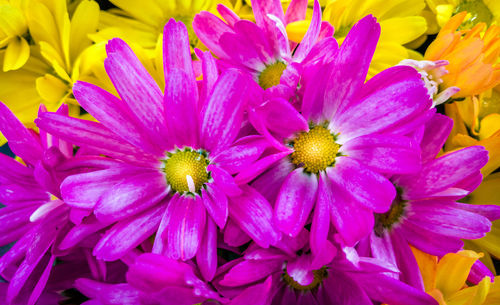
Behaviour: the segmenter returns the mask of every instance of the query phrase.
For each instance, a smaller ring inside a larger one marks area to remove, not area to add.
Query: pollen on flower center
[[[182,151],[177,151],[168,155],[168,159],[164,160],[164,171],[166,175],[166,179],[173,191],[180,193],[190,192],[192,193],[199,192],[202,186],[208,181],[209,176],[207,169],[209,162],[206,157],[202,152],[186,149]]]
[[[489,26],[493,20],[494,16],[486,4],[481,0],[462,0],[456,8],[455,13],[460,13],[458,12],[466,11],[470,14],[470,18],[463,22],[461,28],[471,28],[475,25],[481,22],[485,23]]]
[[[296,290],[301,291],[309,291],[314,289],[317,288],[328,275],[328,273],[326,267],[323,267],[323,268],[316,270],[313,271],[314,278],[312,282],[308,285],[302,285],[293,279],[293,277],[288,274],[286,270],[283,272],[282,277],[283,281],[290,287],[291,287]]]
[[[321,126],[316,126],[307,132],[301,132],[292,143],[294,151],[291,155],[292,162],[299,167],[303,167],[308,172],[313,173],[317,173],[322,170],[324,170],[329,166],[333,165],[337,156],[340,146],[340,145],[336,143],[334,137],[329,130]]]
[[[280,84],[280,79],[283,72],[286,68],[286,64],[280,61],[278,61],[268,66],[259,74],[258,81],[259,85],[264,89],[267,89],[277,85]]]
[[[390,230],[394,225],[400,222],[402,217],[404,217],[406,210],[407,205],[407,201],[403,200],[400,194],[401,190],[398,189],[397,195],[392,204],[389,210],[385,213],[379,214],[375,214],[375,218],[376,222],[374,228],[376,235],[381,236],[383,235],[384,231]]]

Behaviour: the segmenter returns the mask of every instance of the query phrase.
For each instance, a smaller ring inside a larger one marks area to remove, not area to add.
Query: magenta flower
[[[209,299],[216,300],[222,300],[222,298],[206,283],[197,276],[198,270],[186,263],[171,259],[162,255],[147,253],[136,257],[134,262],[130,266],[126,275],[127,279],[127,283],[115,284],[104,283],[89,279],[83,278],[76,280],[75,287],[81,292],[98,304],[115,304],[119,305],[128,304],[167,304],[190,305],[199,303]]]
[[[408,244],[432,255],[441,256],[451,252],[456,252],[463,247],[463,239],[475,239],[483,237],[490,230],[491,222],[500,218],[500,207],[493,205],[474,205],[455,202],[471,193],[482,181],[480,170],[488,161],[487,151],[482,146],[474,146],[451,152],[435,159],[451,131],[453,123],[451,119],[437,113],[425,126],[424,134],[420,135],[423,163],[421,170],[417,173],[402,175],[396,175],[390,178],[398,189],[398,193],[388,212],[377,215],[375,227],[369,239],[371,254],[375,257],[397,265],[401,271],[401,280],[423,290],[423,285],[417,263]]]
[[[233,298],[241,295],[243,290],[255,285],[259,285],[271,279],[270,289],[258,291],[246,295],[243,304],[251,303],[255,299],[266,297],[267,301],[261,304],[343,304],[372,305],[374,301],[396,305],[438,304],[432,297],[393,278],[398,271],[392,265],[371,258],[359,257],[353,248],[346,248],[342,251],[338,251],[336,257],[331,263],[317,268],[312,262],[313,258],[307,252],[308,247],[307,243],[308,235],[305,230],[296,238],[289,241],[287,252],[276,248],[263,249],[253,244],[248,248],[243,257],[223,265],[213,283],[220,293],[228,298]]]
[[[325,247],[331,248],[326,239],[332,222],[344,242],[351,246],[370,233],[374,224],[374,213],[383,213],[387,211],[396,195],[395,186],[384,176],[388,174],[417,172],[420,165],[420,151],[414,141],[404,135],[426,120],[434,110],[430,110],[431,100],[417,71],[409,67],[395,67],[384,71],[364,84],[367,72],[381,29],[373,16],[366,16],[353,27],[330,64],[315,66],[316,73],[305,81],[305,91],[300,113],[286,101],[278,98],[263,104],[249,114],[250,120],[259,132],[266,136],[280,152],[266,157],[255,166],[239,173],[235,178],[238,183],[249,182],[270,201],[274,203],[274,221],[279,230],[290,236],[296,236],[308,222],[313,209],[311,232],[311,247],[313,252],[321,256]]]
[[[281,2],[277,0],[253,0],[252,5],[256,23],[241,19],[233,12],[223,5],[218,5],[218,10],[224,21],[209,12],[202,12],[195,17],[193,23],[193,29],[201,41],[221,60],[220,64],[224,67],[235,67],[251,74],[253,78],[263,89],[268,90],[270,94],[283,96],[287,99],[295,94],[302,70],[314,63],[324,58],[329,59],[338,46],[333,36],[333,27],[327,23],[321,23],[321,9],[318,1],[315,1],[311,24],[302,42],[298,45],[288,40],[285,28],[288,23],[305,19],[307,1],[291,1],[286,13],[283,12]]]
[[[256,192],[238,187],[230,176],[253,164],[268,146],[261,135],[236,139],[243,121],[243,108],[247,100],[248,78],[231,68],[218,77],[214,59],[207,53],[198,52],[202,60],[204,78],[199,89],[194,75],[187,31],[184,25],[171,20],[164,28],[164,66],[166,87],[164,95],[128,46],[121,39],[112,39],[106,46],[108,56],[105,62],[106,71],[120,95],[121,99],[91,84],[79,82],[72,88],[76,98],[83,107],[101,123],[97,123],[45,113],[37,122],[38,126],[74,143],[121,161],[118,165],[101,171],[71,176],[61,186],[63,198],[69,205],[93,212],[99,222],[108,224],[115,223],[104,235],[93,250],[98,259],[117,260],[155,233],[156,237],[152,251],[176,259],[188,260],[196,255],[204,276],[212,277],[216,267],[216,226],[225,227],[228,216],[261,245],[266,248],[280,237],[271,225],[271,205]],[[233,196],[239,200],[235,207],[228,198]]]
[[[73,173],[99,169],[114,162],[97,157],[78,156],[73,158],[73,146],[42,131],[39,135],[28,129],[20,122],[4,104],[0,103],[0,130],[9,141],[9,145],[16,155],[22,159],[26,165],[0,153],[0,202],[6,206],[0,210],[0,246],[16,241],[15,245],[0,259],[0,274],[10,282],[5,297],[8,304],[35,304],[42,295],[46,295],[44,290],[56,258],[63,259],[75,249],[62,251],[57,248],[72,225],[69,219],[76,220],[81,212],[71,209],[62,201],[59,188],[63,179]],[[68,109],[64,104],[57,112],[63,117],[67,117]],[[42,106],[39,113],[43,113],[47,110]]]

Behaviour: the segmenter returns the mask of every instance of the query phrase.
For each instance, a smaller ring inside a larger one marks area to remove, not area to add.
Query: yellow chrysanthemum
[[[411,248],[414,254],[420,269],[424,283],[425,290],[438,301],[440,305],[492,305],[497,304],[500,299],[500,282],[491,283],[491,278],[485,277],[477,286],[467,286],[466,281],[472,266],[482,255],[470,250],[466,250],[455,253],[451,253],[447,254],[439,260],[437,257],[427,254],[415,248]]]
[[[169,19],[173,18],[184,23],[188,29],[191,46],[194,47],[198,45],[198,40],[192,29],[192,23],[194,16],[202,10],[213,11],[220,1],[210,0],[181,0],[167,1],[157,0],[147,1],[125,0],[110,0],[117,7],[106,11],[102,11],[99,26],[99,32],[89,35],[96,42],[106,41],[115,37],[120,37],[130,44],[136,44],[147,49],[154,49],[161,34],[162,36],[164,26]],[[223,1],[227,4],[231,5],[230,1]]]
[[[26,7],[26,1],[20,0],[10,0],[12,1],[2,0],[0,3],[0,48],[5,48],[4,56],[2,60],[3,64],[3,71],[15,70],[18,69],[24,65],[28,59],[30,54],[30,48],[26,39],[28,26],[27,21],[24,15],[22,7]]]
[[[79,110],[72,96],[71,90],[73,83],[83,77],[83,71],[88,70],[83,63],[96,56],[89,54],[84,54],[92,42],[87,36],[91,33],[96,31],[99,17],[99,6],[95,1],[87,0],[80,1],[77,6],[72,7],[71,18],[65,0],[27,0],[23,9],[30,38],[33,44],[29,48],[29,57],[24,65],[18,70],[0,73],[0,100],[7,104],[21,121],[31,127],[36,116],[39,104],[43,102],[51,110],[55,110],[63,101],[76,105],[69,108],[73,115],[79,115]],[[0,51],[0,57],[4,62],[8,57],[8,50]],[[0,139],[2,143],[5,139]]]
[[[381,71],[392,66],[396,65],[402,60],[407,58],[422,59],[421,55],[404,47],[404,45],[411,42],[420,37],[426,32],[427,28],[425,19],[420,15],[425,6],[425,2],[420,0],[337,0],[328,2],[323,14],[323,20],[328,21],[334,26],[335,30],[334,36],[341,42],[355,23],[364,16],[371,14],[377,18],[381,26],[381,36],[370,67],[368,76],[369,78]],[[288,25],[287,30],[290,39],[299,42],[304,35],[308,27],[308,21],[299,21]]]
[[[449,20],[449,21],[441,30],[436,38],[429,46],[425,54],[424,58],[431,61],[442,60],[446,60],[450,63],[446,67],[449,73],[442,77],[444,87],[450,87],[455,86],[460,88],[460,91],[454,97],[466,97],[479,94],[495,86],[500,83],[500,66],[498,59],[500,52],[500,26],[493,25],[487,28],[485,23],[479,23],[469,30],[457,30],[463,22],[467,12],[461,12]]]
[[[500,2],[496,0],[426,0],[427,6],[422,15],[427,19],[429,26],[427,34],[434,34],[438,32],[440,28],[444,26],[452,16],[463,11],[468,11],[467,22],[463,27],[471,27],[482,21],[488,25],[500,22]]]

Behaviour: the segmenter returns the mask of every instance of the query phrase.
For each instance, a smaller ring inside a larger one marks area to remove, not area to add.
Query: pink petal
[[[110,93],[92,84],[80,81],[73,86],[73,93],[82,107],[107,128],[124,140],[137,147],[141,147],[153,154],[161,154],[163,150],[155,145],[155,139],[148,139],[143,129],[145,127],[135,122],[135,118],[127,108],[126,104],[118,98]]]
[[[321,25],[321,8],[318,0],[314,1],[313,13],[310,25],[304,37],[297,48],[294,53],[293,60],[299,62],[303,60],[308,54],[316,42],[320,31]]]
[[[427,123],[425,127],[425,131],[421,143],[422,154],[423,162],[429,161],[435,158],[439,152],[442,148],[451,131],[453,124],[453,120],[450,118],[440,114],[435,114]]]
[[[106,261],[113,261],[119,259],[124,256],[127,252],[141,244],[145,240],[151,236],[158,228],[164,209],[161,205],[145,211],[143,213],[121,221],[116,224],[107,231],[94,248],[93,254],[98,259]]]
[[[276,203],[274,211],[274,220],[278,228],[283,232],[291,236],[296,236],[302,230],[308,219],[316,200],[316,193],[318,185],[318,179],[315,175],[305,174],[303,168],[298,168],[288,175],[288,176],[281,187]]]
[[[164,111],[162,92],[154,80],[147,71],[127,44],[122,39],[112,39],[107,43],[106,48],[108,56],[105,60],[105,68],[111,80],[121,97],[137,120],[145,127],[144,131],[148,134],[150,139],[155,139],[161,148],[168,145],[166,137],[168,134],[165,128],[166,124],[166,120],[163,115]]]
[[[187,260],[193,258],[198,250],[205,229],[206,215],[205,208],[203,205],[202,200],[198,195],[194,198],[182,195],[176,200],[171,200],[168,207],[170,218],[168,232],[168,249],[167,256],[176,259]]]
[[[216,273],[217,265],[217,229],[215,223],[209,218],[207,218],[206,229],[199,248],[196,258],[197,264],[203,277],[207,281],[211,281]]]
[[[266,248],[276,243],[279,238],[279,234],[275,229],[272,223],[272,208],[265,198],[249,186],[241,186],[244,193],[240,196],[230,198],[230,203],[229,210],[230,216],[240,227],[244,232],[254,239],[257,244],[264,248]]]
[[[358,136],[370,134],[383,131],[415,117],[420,116],[428,110],[432,103],[428,95],[420,76],[416,70],[407,66],[398,66],[383,71],[375,77],[368,81],[364,89],[359,97],[359,101],[353,103],[347,108],[335,116],[333,125],[336,132],[340,132],[339,141],[344,142]]]
[[[188,75],[183,71],[176,68],[169,70],[168,75],[165,80],[165,92],[164,96],[165,112],[165,116],[168,117],[167,123],[169,134],[172,138],[172,142],[178,145],[183,145],[198,148],[199,120],[197,102],[197,94],[196,83],[190,80]]]
[[[420,152],[416,143],[407,137],[392,135],[388,135],[370,134],[372,135],[358,137],[349,141],[342,146],[341,151],[346,155],[355,159],[375,171],[383,173],[416,173],[420,168]]]
[[[208,188],[202,190],[202,200],[206,210],[215,223],[222,229],[225,225],[227,220],[228,214],[228,200],[226,195],[216,186],[209,183],[205,185]]]
[[[380,26],[372,15],[368,15],[356,23],[349,32],[332,63],[325,93],[323,111],[324,118],[332,118],[336,112],[345,108],[354,101],[364,82],[380,35]]]
[[[207,46],[215,55],[221,58],[227,57],[227,55],[220,46],[219,41],[223,33],[230,32],[234,32],[231,28],[220,19],[213,14],[205,11],[203,11],[196,15],[193,21],[193,29],[195,33],[203,44]]]
[[[186,26],[181,22],[176,22],[173,18],[164,26],[163,38],[163,61],[165,80],[167,83],[172,69],[178,69],[184,72],[186,76],[185,83],[186,86],[193,89],[191,98],[196,101],[198,96],[195,83],[196,81],[193,69],[189,38]]]
[[[396,194],[395,186],[385,177],[362,166],[352,158],[348,157],[340,157],[336,159],[335,166],[327,169],[327,173],[331,180],[341,189],[345,190],[352,198],[365,207],[377,213],[383,213],[388,211]]]
[[[209,151],[212,152],[225,148],[233,142],[239,131],[243,117],[242,109],[246,101],[247,78],[234,70],[229,70],[220,76],[208,101],[204,106],[201,112],[202,121],[201,124],[202,132],[201,136],[204,141],[203,147]]]
[[[27,163],[34,164],[42,157],[42,149],[39,138],[36,137],[34,133],[28,130],[9,109],[6,105],[0,102],[0,131],[8,141],[10,149],[17,155],[24,159]]]
[[[439,158],[425,164],[420,172],[415,175],[410,175],[402,177],[398,183],[404,190],[403,197],[406,199],[416,199],[428,197],[435,193],[443,191],[450,187],[452,187],[464,178],[472,175],[476,173],[487,163],[488,157],[488,153],[482,146],[472,146],[456,151],[447,154]]]

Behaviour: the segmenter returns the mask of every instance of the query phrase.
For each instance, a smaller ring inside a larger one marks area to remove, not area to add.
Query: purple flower
[[[329,59],[338,46],[333,36],[333,27],[327,23],[321,23],[321,9],[318,1],[315,1],[311,24],[302,42],[298,45],[288,40],[285,28],[288,23],[305,19],[307,1],[292,1],[284,14],[280,0],[253,0],[252,5],[256,23],[241,19],[233,12],[223,5],[218,5],[218,10],[224,21],[209,12],[202,12],[194,17],[193,29],[201,41],[219,58],[221,67],[235,67],[251,74],[262,89],[269,90],[269,94],[282,96],[288,99],[294,95],[297,89],[301,72],[312,64],[325,58]]]
[[[39,135],[28,129],[20,122],[4,104],[0,103],[0,130],[8,140],[11,148],[24,164],[2,154],[0,156],[0,202],[6,206],[0,210],[0,246],[16,241],[15,245],[0,258],[0,274],[10,282],[6,294],[6,302],[18,304],[35,304],[42,295],[52,270],[56,258],[63,259],[75,249],[58,250],[58,248],[65,235],[72,226],[70,219],[76,221],[81,212],[71,208],[62,201],[59,186],[63,179],[73,173],[98,169],[115,162],[97,157],[79,156],[73,157],[73,146],[42,131]],[[63,105],[57,112],[63,117],[67,117],[68,112],[67,106]],[[47,110],[42,106],[39,113],[43,113]]]
[[[391,178],[398,191],[389,211],[382,214],[377,214],[374,230],[366,241],[370,245],[362,245],[375,257],[396,264],[402,273],[400,279],[416,287],[423,289],[423,285],[416,261],[410,248],[409,244],[431,255],[442,256],[450,252],[456,252],[463,247],[463,239],[475,239],[483,237],[490,229],[492,221],[500,218],[500,207],[493,205],[474,205],[456,202],[470,193],[480,184],[482,177],[480,170],[488,161],[488,153],[482,146],[474,146],[451,152],[436,158],[451,130],[453,123],[451,119],[436,113],[431,120],[426,123],[424,133],[416,132],[422,151],[422,166],[420,171],[412,174],[396,175]]]
[[[308,235],[304,229],[297,238],[287,241],[288,248],[286,251],[275,248],[263,249],[253,244],[245,252],[245,256],[220,267],[220,271],[214,281],[215,286],[221,294],[228,298],[241,298],[242,291],[256,285],[261,285],[270,280],[270,289],[257,291],[247,294],[241,304],[248,304],[254,299],[261,299],[265,297],[264,302],[257,304],[340,304],[373,304],[372,300],[396,305],[401,304],[437,304],[430,296],[389,276],[398,272],[393,265],[372,258],[358,257],[355,249],[347,248],[338,252],[334,260],[329,264],[320,267],[314,266],[312,256],[307,253],[308,247],[307,243]]]
[[[155,233],[156,237],[152,251],[176,259],[187,260],[196,256],[203,274],[207,279],[212,277],[216,267],[216,225],[223,229],[229,217],[261,245],[266,248],[280,237],[271,225],[271,205],[250,187],[241,188],[236,185],[232,175],[252,165],[269,146],[262,136],[237,137],[243,120],[243,108],[247,100],[248,78],[232,68],[219,76],[213,59],[209,53],[197,52],[202,60],[204,78],[199,89],[193,70],[187,31],[184,25],[171,20],[164,28],[164,67],[166,88],[163,93],[128,46],[121,39],[112,39],[106,46],[108,56],[105,62],[107,72],[119,94],[119,98],[91,84],[79,82],[72,88],[76,98],[83,107],[101,123],[97,123],[51,114],[43,114],[37,121],[38,126],[78,145],[121,161],[112,167],[99,171],[71,176],[64,181],[61,187],[63,198],[69,205],[93,212],[99,223],[114,224],[104,235],[93,251],[98,259],[117,260]],[[233,197],[241,201],[235,205]]]
[[[134,262],[130,266],[126,275],[127,283],[114,284],[104,283],[84,278],[78,279],[75,284],[76,288],[92,300],[96,304],[135,304],[168,304],[189,305],[199,303],[209,299],[216,300],[223,300],[209,285],[199,278],[199,271],[189,264],[168,258],[162,255],[147,253],[136,257]]]
[[[385,175],[417,172],[420,165],[420,151],[414,141],[404,135],[429,118],[431,101],[417,71],[409,67],[395,67],[384,71],[364,84],[367,72],[380,32],[380,27],[372,16],[366,16],[352,28],[332,62],[315,66],[315,71],[305,81],[305,91],[300,112],[283,99],[277,98],[269,100],[249,113],[249,118],[257,130],[273,143],[278,152],[261,159],[255,166],[242,171],[234,178],[239,183],[249,182],[270,201],[274,203],[274,221],[279,230],[290,236],[296,236],[312,218],[311,245],[313,253],[321,256],[325,249],[332,248],[327,239],[331,221],[345,243],[352,246],[371,232],[374,222],[373,213],[383,213],[387,211],[396,195],[395,187]]]

